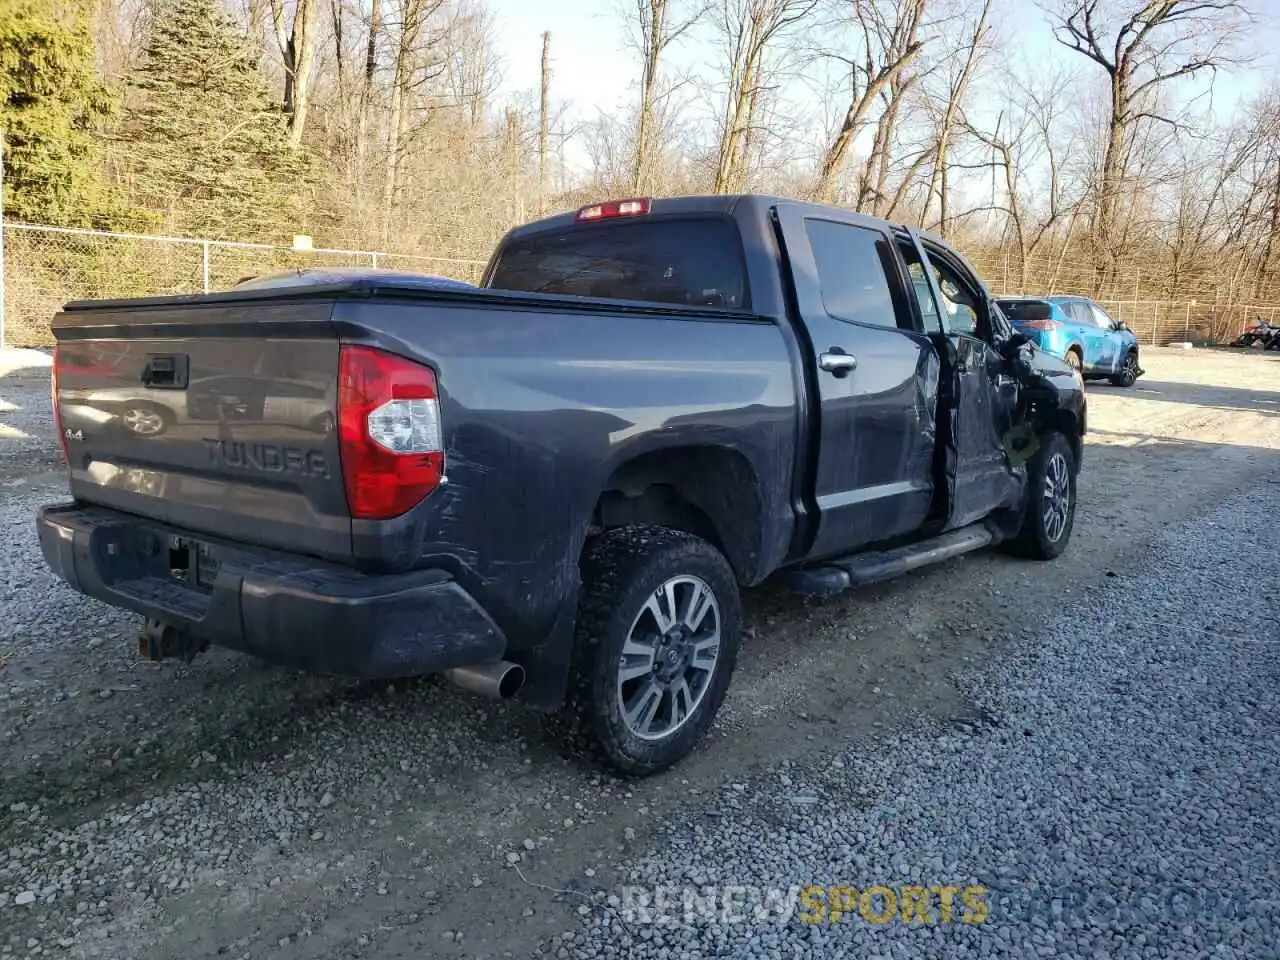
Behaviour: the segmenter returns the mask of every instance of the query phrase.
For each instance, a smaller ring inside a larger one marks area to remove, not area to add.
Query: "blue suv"
[[[1115,320],[1093,300],[1076,296],[1057,296],[1041,297],[1019,296],[999,298],[997,303],[1012,325],[1045,351],[1061,358],[1080,371],[1084,379],[1106,378],[1118,386],[1131,387],[1144,372],[1139,363],[1138,337],[1122,322]]]

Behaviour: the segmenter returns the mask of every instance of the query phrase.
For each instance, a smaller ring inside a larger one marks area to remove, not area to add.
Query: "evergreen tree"
[[[293,233],[297,223],[301,161],[288,146],[286,120],[270,101],[251,46],[217,0],[159,0],[152,9],[152,21],[143,61],[129,80],[132,106],[124,126],[130,176],[138,200],[163,219],[167,229],[192,235],[234,239],[274,239]]]
[[[17,219],[64,225],[94,225],[104,213],[105,203],[102,187],[102,155],[96,133],[111,110],[112,99],[96,74],[94,44],[90,31],[94,0],[0,0],[0,127],[4,135],[5,214]]]

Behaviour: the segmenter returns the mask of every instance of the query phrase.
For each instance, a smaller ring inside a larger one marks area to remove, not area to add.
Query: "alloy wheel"
[[[714,593],[704,580],[691,576],[678,576],[669,579],[650,596],[632,622],[619,659],[617,674],[617,698],[622,720],[630,734],[645,740],[658,740],[672,735],[688,721],[708,691],[718,662],[721,637],[721,614]]]
[[[1063,454],[1055,453],[1046,463],[1043,499],[1043,517],[1045,536],[1050,542],[1055,543],[1062,537],[1066,529],[1071,507],[1071,491],[1069,467]]]

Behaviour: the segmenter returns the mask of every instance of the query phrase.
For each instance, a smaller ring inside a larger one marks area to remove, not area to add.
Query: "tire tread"
[[[579,604],[565,713],[591,756],[622,774],[643,776],[658,772],[680,760],[700,738],[718,710],[736,659],[740,614],[736,583],[727,560],[711,543],[685,531],[644,523],[605,531],[588,544],[582,559],[583,594]],[[607,642],[624,595],[641,581],[662,572],[662,579],[681,571],[730,584],[728,597],[722,588],[715,591],[721,614],[721,649],[715,677],[694,718],[677,732],[673,741],[647,748],[643,757],[628,751],[611,726],[609,713],[614,693],[612,683],[602,690],[599,659],[601,645]]]

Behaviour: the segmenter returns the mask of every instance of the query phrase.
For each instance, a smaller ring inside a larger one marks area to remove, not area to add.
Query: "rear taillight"
[[[341,462],[348,505],[352,517],[362,519],[386,519],[403,514],[430,494],[443,481],[444,457],[435,374],[430,368],[371,347],[342,345],[339,353],[338,426]]]
[[[648,214],[651,208],[651,200],[647,198],[634,198],[624,200],[612,201],[585,206],[579,210],[576,216],[576,221],[590,221]]]
[[[51,372],[51,401],[55,427],[63,455],[64,464],[70,465],[68,441],[64,430],[59,400],[59,379],[62,356],[59,345],[55,344]]]
[[[1061,322],[1050,319],[1039,319],[1035,320],[1025,321],[1020,326],[1031,329],[1050,331],[1058,329],[1062,326]]]

